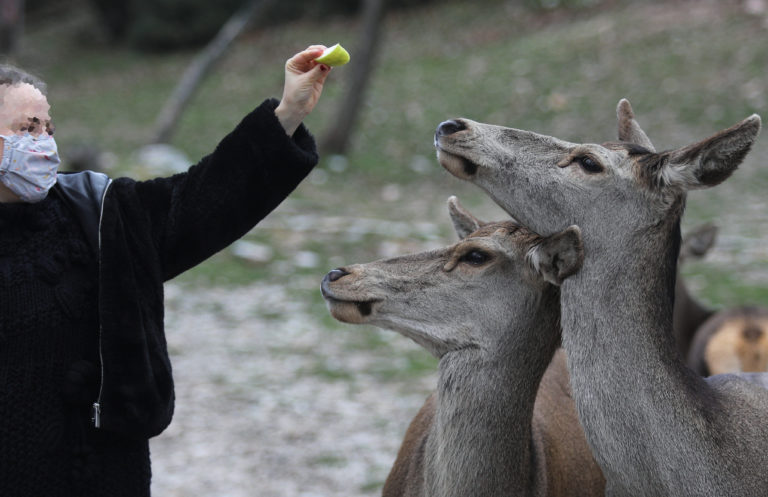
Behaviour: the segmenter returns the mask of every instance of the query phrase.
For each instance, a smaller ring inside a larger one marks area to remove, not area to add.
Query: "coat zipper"
[[[99,315],[98,334],[98,345],[100,372],[100,379],[98,396],[92,407],[92,421],[95,428],[101,428],[101,402],[103,390],[104,378],[104,366],[102,344],[102,331],[101,304],[99,303],[98,311]],[[109,179],[102,195],[99,214],[98,235],[98,276],[99,300],[101,297],[100,293],[101,289],[102,253],[102,225],[104,210],[104,206],[107,192],[113,180]]]

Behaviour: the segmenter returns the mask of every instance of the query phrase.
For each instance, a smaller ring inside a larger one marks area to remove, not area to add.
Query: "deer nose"
[[[467,129],[466,125],[462,121],[452,120],[448,120],[440,123],[437,129],[436,134],[439,136],[444,136],[451,135],[463,130]]]
[[[326,277],[330,282],[334,282],[346,275],[351,274],[339,268],[338,268],[329,272],[326,276]]]
[[[321,292],[324,297],[327,298],[333,294],[330,288],[329,284],[336,281],[350,273],[339,268],[336,268],[325,275],[321,283]]]

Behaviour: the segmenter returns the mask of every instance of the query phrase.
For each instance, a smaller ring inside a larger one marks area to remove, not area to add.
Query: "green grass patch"
[[[384,486],[385,481],[381,480],[371,480],[360,487],[360,490],[364,493],[373,493],[380,490]]]
[[[717,309],[741,305],[768,305],[768,287],[759,282],[750,281],[744,278],[743,274],[752,271],[768,272],[768,261],[764,261],[759,268],[744,268],[736,271],[710,265],[697,271],[697,264],[684,271],[684,276],[695,284],[696,289],[695,293],[698,298]]]
[[[308,462],[311,466],[338,467],[344,467],[347,463],[347,458],[343,456],[337,454],[331,453],[326,453],[310,458]]]
[[[399,352],[397,361],[387,360],[379,363],[369,372],[374,376],[381,381],[392,382],[400,382],[423,377],[437,370],[438,360],[424,349],[417,348],[403,352]]]
[[[301,371],[300,374],[313,376],[330,382],[341,381],[350,383],[354,383],[355,374],[345,369],[340,364],[331,364],[327,361],[319,357],[314,365]]]

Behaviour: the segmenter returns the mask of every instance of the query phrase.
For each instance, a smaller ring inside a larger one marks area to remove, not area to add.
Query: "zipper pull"
[[[99,402],[94,402],[92,408],[92,421],[95,428],[101,428],[101,410]]]

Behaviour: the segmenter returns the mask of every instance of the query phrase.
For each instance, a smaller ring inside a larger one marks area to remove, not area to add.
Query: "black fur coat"
[[[174,388],[164,329],[163,283],[201,262],[241,237],[283,201],[311,170],[318,161],[314,139],[302,125],[292,137],[288,137],[274,114],[277,100],[267,100],[243,119],[239,125],[219,143],[215,150],[186,172],[170,177],[138,182],[127,178],[116,179],[109,188],[104,201],[101,234],[99,311],[102,373],[98,399],[101,428],[144,437],[156,436],[171,422],[174,406]]]

